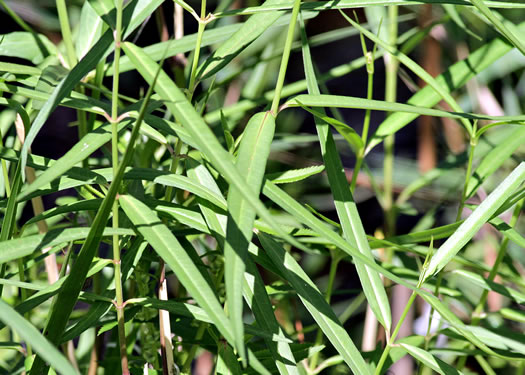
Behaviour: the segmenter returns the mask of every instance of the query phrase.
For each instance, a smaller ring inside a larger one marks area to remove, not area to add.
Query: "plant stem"
[[[388,357],[390,351],[393,346],[398,333],[417,295],[414,291],[413,291],[397,324],[385,348],[379,361],[374,374],[376,375],[380,375],[383,367]]]
[[[194,51],[190,77],[190,81],[188,87],[188,97],[190,100],[193,95],[195,89],[195,85],[197,73],[197,69],[199,61],[202,39],[206,24],[205,20],[206,16],[206,0],[201,0],[201,13],[198,28],[196,44]]]
[[[395,208],[393,202],[393,179],[394,157],[394,150],[395,136],[391,135],[385,138],[384,145],[384,161],[383,165],[384,171],[384,197],[383,199],[385,215],[385,236],[395,235],[395,222],[396,218]],[[397,75],[399,63],[393,56],[385,53],[386,75],[385,102],[395,102],[397,97]],[[398,13],[398,6],[389,6],[388,11],[389,33],[389,44],[395,47],[397,43],[398,29],[397,21]]]
[[[300,8],[301,0],[294,0],[294,3],[292,11],[292,15],[289,26],[286,40],[283,53],[278,77],[275,89],[275,91],[271,108],[271,111],[274,117],[276,118],[279,107],[279,103],[281,98],[281,94],[284,83],[285,78],[290,54],[296,26],[298,16]]]
[[[371,114],[371,110],[366,110],[364,119],[363,124],[363,129],[361,138],[363,142],[363,146],[358,152],[356,156],[356,162],[354,167],[350,189],[353,195],[355,190],[360,169],[364,160],[365,153],[370,121]],[[374,61],[373,57],[370,53],[366,53],[365,56],[367,60],[368,83],[367,90],[367,99],[372,99],[373,92]]]
[[[66,5],[65,0],[56,0],[56,4],[62,36],[66,48],[67,56],[67,61],[70,69],[72,69],[77,62],[76,55],[70,28],[68,14]]]
[[[119,80],[119,67],[121,51],[122,23],[123,0],[117,0],[116,5],[116,29],[114,32],[115,43],[114,60],[114,69],[112,95],[112,110],[111,114],[112,122],[112,165],[114,179],[117,174],[119,166],[118,149],[118,102]],[[121,272],[121,265],[119,241],[118,235],[113,235],[113,253],[114,273],[117,315],[119,344],[122,374],[129,375],[124,315],[123,292]],[[118,201],[115,199],[112,209],[112,227],[117,230],[119,226],[118,213]]]

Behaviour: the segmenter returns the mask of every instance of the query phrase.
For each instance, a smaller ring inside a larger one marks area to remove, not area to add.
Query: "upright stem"
[[[121,50],[122,24],[123,0],[117,0],[116,5],[116,29],[114,32],[115,43],[114,60],[114,68],[112,98],[112,111],[111,115],[112,121],[112,158],[113,176],[115,177],[119,168],[118,147],[118,102],[119,80],[119,66]],[[118,329],[119,345],[121,361],[122,375],[129,375],[129,371],[127,355],[126,338],[124,316],[123,293],[121,271],[121,264],[119,243],[119,239],[118,235],[113,235],[113,255],[116,302]],[[118,202],[116,199],[112,208],[112,228],[118,229]]]
[[[286,40],[283,53],[278,77],[271,109],[272,115],[276,118],[279,107],[279,103],[281,98],[281,94],[284,83],[285,78],[290,54],[295,31],[295,27],[297,22],[298,15],[299,13],[301,0],[294,0],[294,3],[292,11],[292,15],[289,26]]]
[[[197,69],[200,55],[200,51],[202,40],[203,35],[206,25],[205,18],[206,20],[206,0],[201,0],[201,13],[198,28],[196,44],[192,64],[190,77],[190,81],[188,87],[189,92],[188,95],[190,99],[193,95],[195,89],[195,85],[197,73]]]
[[[77,62],[76,55],[69,23],[67,8],[65,0],[56,0],[56,4],[59,20],[62,36],[66,49],[69,68],[72,69]]]
[[[394,157],[394,151],[395,135],[389,135],[384,142],[384,150],[385,154],[384,159],[384,194],[385,228],[386,235],[393,235],[395,232],[395,212],[393,202],[393,179]],[[397,75],[399,63],[391,54],[385,54],[386,64],[386,77],[385,100],[388,102],[395,102],[397,97]],[[394,47],[397,43],[398,27],[397,23],[398,11],[398,6],[391,6],[388,8],[389,36],[389,44]]]

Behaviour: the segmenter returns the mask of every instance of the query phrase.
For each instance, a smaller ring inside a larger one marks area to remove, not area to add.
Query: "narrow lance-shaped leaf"
[[[236,186],[231,186],[228,195],[228,216],[226,238],[224,250],[225,260],[225,281],[229,315],[234,332],[237,350],[245,362],[244,335],[242,321],[243,312],[242,289],[245,266],[245,260],[249,244],[253,235],[253,228],[256,212],[241,195]],[[260,192],[271,144],[273,139],[275,127],[275,119],[270,112],[256,113],[248,123],[244,132],[236,162],[237,170],[245,177],[245,181],[255,192]]]
[[[0,320],[13,329],[32,347],[35,352],[49,362],[54,369],[60,373],[66,375],[77,375],[78,373],[66,358],[44,337],[42,335],[39,331],[10,306],[2,300],[0,300]]]
[[[57,297],[52,303],[50,316],[45,328],[44,333],[52,344],[58,345],[66,325],[83,286],[92,261],[99,246],[106,223],[108,219],[127,166],[132,159],[135,143],[139,135],[141,125],[158,76],[159,69],[154,76],[150,87],[143,102],[137,119],[130,136],[129,145],[125,152],[117,171],[99,210],[94,219],[88,235],[80,250],[76,260],[72,267],[70,274]],[[45,371],[46,366],[42,357],[37,357],[35,360],[31,369],[30,375],[39,375]]]
[[[413,357],[424,364],[432,369],[442,375],[459,375],[463,374],[462,372],[457,370],[445,362],[426,351],[420,348],[407,344],[401,343],[400,345]]]
[[[272,12],[270,13],[254,15],[242,24],[242,25],[229,39],[222,43],[218,49],[207,59],[199,69],[198,76],[203,79],[208,77],[219,70],[227,64],[245,48],[256,39],[278,19],[284,12]],[[281,0],[268,0],[264,3],[269,5],[278,3]]]
[[[276,365],[281,375],[286,375],[290,374],[294,375],[298,373],[294,357],[292,351],[285,338],[283,331],[276,319],[263,281],[251,257],[246,257],[246,268],[248,272],[244,272],[243,287],[243,294],[246,302],[251,309],[258,324],[265,331],[271,332],[276,336],[280,338],[278,344],[272,341],[266,339],[266,343],[272,355]],[[223,244],[225,240],[227,220],[226,216],[211,209],[201,204],[200,207],[210,229],[219,244]],[[191,168],[187,171],[189,176],[205,185],[209,190],[220,193],[219,187],[205,166],[189,159]],[[249,244],[249,249],[252,253],[255,245]],[[255,368],[250,360],[250,367]]]
[[[233,344],[233,332],[230,324],[215,294],[201,274],[189,256],[176,238],[151,209],[143,203],[131,196],[126,195],[119,198],[119,202],[122,208],[137,230],[146,240],[173,271],[189,293],[206,312],[217,328],[229,343]]]
[[[471,54],[465,59],[454,64],[434,79],[447,90],[451,92],[462,87],[473,77],[491,65],[498,59],[507,53],[512,50],[512,46],[502,38],[498,38],[486,44],[485,44]],[[368,146],[367,152],[380,143],[387,135],[393,134],[416,118],[417,114],[397,112],[389,115],[387,119],[380,124]],[[412,96],[407,103],[413,105],[425,107],[431,107],[437,104],[441,97],[429,86],[425,86]],[[525,22],[523,22],[517,27],[521,33],[525,33]]]
[[[113,30],[107,30],[98,41],[83,58],[56,87],[49,98],[45,103],[35,119],[26,137],[22,150],[21,158],[22,166],[22,175],[25,176],[24,171],[27,160],[28,152],[36,136],[50,115],[65,97],[68,96],[73,89],[88,72],[95,68],[102,58],[107,55],[112,51],[114,44]],[[162,0],[136,0],[128,3],[123,13],[123,21],[126,28],[125,36],[128,35],[143,22],[145,18],[151,14],[162,2]]]
[[[258,196],[249,185],[245,183],[242,176],[235,167],[232,156],[222,146],[214,134],[182,92],[165,72],[161,72],[158,83],[155,89],[162,99],[166,101],[166,106],[182,124],[191,136],[199,149],[228,182],[231,186],[235,186],[241,194],[256,211],[259,216],[270,225],[278,233],[290,243],[299,248],[304,249],[305,247],[282,229],[275,221]],[[122,47],[146,81],[151,82],[158,65],[138,47],[130,43],[123,43]]]
[[[370,373],[370,369],[366,363],[345,329],[341,325],[336,315],[326,301],[315,285],[293,257],[283,249],[280,245],[267,235],[259,233],[259,238],[263,247],[266,251],[274,264],[297,292],[301,300],[325,335],[355,374],[365,375]]]
[[[341,160],[338,154],[332,134],[329,127],[324,121],[326,116],[322,112],[316,115],[315,122],[321,147],[321,151],[325,165],[334,201],[345,239],[362,254],[374,262],[374,259],[360,217],[347,180]],[[356,260],[355,263],[364,292],[371,308],[378,320],[389,333],[391,327],[391,314],[389,302],[383,283],[379,273]],[[303,44],[303,58],[309,93],[316,94],[320,92],[317,84],[309,48],[303,26],[302,30]],[[356,151],[364,146],[358,136],[354,134],[359,141],[355,143]]]
[[[513,192],[525,181],[525,162],[522,162],[478,207],[463,223],[441,246],[431,260],[428,268],[425,273],[424,278],[426,279],[436,274],[456,255],[490,218]]]

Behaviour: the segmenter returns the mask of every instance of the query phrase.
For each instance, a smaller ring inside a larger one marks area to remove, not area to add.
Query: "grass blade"
[[[413,357],[424,364],[432,369],[442,375],[459,375],[463,373],[451,366],[437,357],[422,349],[408,344],[399,343],[402,347]]]

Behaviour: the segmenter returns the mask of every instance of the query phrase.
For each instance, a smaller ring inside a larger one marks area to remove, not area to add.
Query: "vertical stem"
[[[114,58],[114,69],[112,95],[112,111],[111,115],[112,121],[112,157],[113,177],[117,175],[119,165],[118,150],[118,101],[119,79],[119,66],[121,50],[123,0],[117,0],[116,5],[116,29],[114,32],[115,45]],[[113,252],[114,274],[116,298],[116,304],[118,328],[119,347],[121,360],[122,375],[129,375],[128,361],[127,356],[126,338],[124,316],[123,291],[122,287],[121,266],[119,239],[118,235],[113,235]],[[118,229],[118,202],[116,199],[112,208],[112,228]]]
[[[369,128],[371,114],[371,110],[366,110],[364,119],[363,124],[363,129],[361,137],[363,142],[363,146],[358,152],[356,156],[356,162],[355,164],[350,188],[353,195],[355,190],[360,169],[364,160],[365,151]],[[367,62],[368,83],[367,90],[367,99],[372,99],[373,93],[374,59],[371,53],[367,52],[365,55]]]
[[[206,0],[201,0],[201,13],[198,28],[196,44],[194,51],[194,55],[191,68],[190,81],[188,87],[189,92],[188,94],[190,100],[195,90],[195,85],[198,65],[203,34],[206,26],[205,17],[206,19]]]
[[[394,150],[395,136],[391,135],[386,138],[384,142],[384,150],[385,154],[384,159],[384,193],[385,231],[387,236],[395,234],[395,212],[393,202],[393,179],[394,157]],[[388,102],[395,102],[397,97],[397,75],[399,63],[391,54],[385,54],[386,70],[386,85],[385,100]],[[397,26],[398,6],[389,6],[388,10],[389,44],[394,47],[397,43],[398,25]]]
[[[390,351],[394,344],[394,342],[409,311],[414,301],[417,294],[413,291],[412,293],[399,320],[399,321],[394,330],[385,348],[379,361],[374,374],[379,375],[382,373],[382,369],[388,357]]]
[[[56,0],[56,4],[59,20],[62,36],[66,49],[69,68],[72,69],[77,62],[75,50],[71,33],[66,5],[65,0]]]
[[[290,22],[286,39],[282,58],[274,96],[271,108],[271,111],[274,117],[276,118],[279,107],[279,103],[281,98],[281,94],[284,83],[285,78],[292,44],[296,25],[300,7],[301,0],[294,0],[292,15]]]

